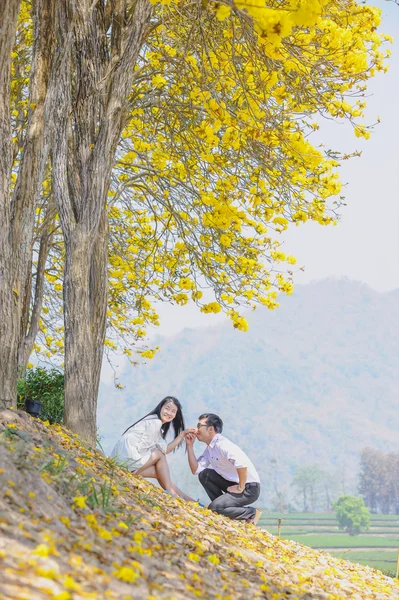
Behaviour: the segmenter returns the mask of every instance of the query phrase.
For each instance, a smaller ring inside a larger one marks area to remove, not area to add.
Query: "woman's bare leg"
[[[196,502],[195,500],[187,495],[181,490],[180,490],[174,482],[172,482],[172,486],[177,495],[187,501]]]
[[[135,472],[135,475],[146,477],[151,477],[156,478],[163,489],[169,491],[172,496],[178,496],[178,494],[174,489],[170,476],[169,468],[166,457],[160,450],[153,450],[149,459],[146,463]]]
[[[138,475],[145,478],[152,478],[157,479],[157,474],[154,466],[150,466],[152,467],[145,468],[144,472],[141,467],[140,471],[141,469],[141,473]],[[138,472],[134,472],[135,476],[137,473]]]
[[[157,477],[158,481],[163,489],[168,491],[174,496],[178,496],[178,494],[175,490],[170,476],[170,473],[166,457],[164,454],[156,463],[154,466],[157,473]]]
[[[139,469],[134,474],[147,478],[152,478],[157,479],[163,489],[170,491],[173,496],[178,496],[187,501],[196,501],[188,496],[173,483],[170,477],[170,473],[166,457],[162,452],[158,450],[152,451],[150,459]]]
[[[161,451],[157,449],[158,450],[153,450],[150,457],[146,463],[141,467],[137,470],[135,472],[136,475],[142,475],[144,470],[148,468],[153,466],[160,458],[164,457],[164,455]]]

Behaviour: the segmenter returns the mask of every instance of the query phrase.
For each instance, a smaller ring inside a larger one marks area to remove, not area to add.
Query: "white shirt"
[[[161,432],[162,421],[155,415],[150,415],[139,422],[128,430],[117,443],[111,453],[111,457],[117,457],[119,461],[124,463],[129,470],[136,470],[145,464],[151,456],[151,449],[158,448],[164,453],[166,453],[167,443],[162,437]]]
[[[211,468],[227,480],[238,483],[239,479],[237,471],[237,468],[247,468],[247,479],[246,483],[260,483],[260,478],[253,464],[246,454],[235,444],[220,434],[216,434],[204,452],[198,459],[198,467],[195,474],[198,474],[206,468]]]

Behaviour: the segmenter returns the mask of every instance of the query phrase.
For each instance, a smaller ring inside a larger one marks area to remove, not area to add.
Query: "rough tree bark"
[[[55,221],[55,208],[53,203],[50,199],[40,233],[36,271],[34,276],[32,272],[33,262],[33,255],[31,259],[31,265],[29,270],[32,275],[26,280],[26,288],[21,324],[20,343],[18,351],[18,373],[20,377],[24,375],[39,329],[39,325],[42,308],[44,292],[44,277],[47,258],[50,245],[53,237]],[[32,279],[33,277],[34,283],[32,288]]]
[[[16,312],[19,302],[17,295],[13,291],[12,273],[10,268],[11,254],[10,239],[11,209],[10,184],[11,180],[12,152],[10,110],[10,85],[11,53],[15,39],[17,18],[20,0],[11,0],[0,4],[0,21],[1,25],[0,42],[0,410],[15,405],[16,399],[17,340],[18,318]],[[13,372],[13,364],[16,372]]]
[[[134,4],[121,0],[111,3],[83,0],[64,0],[59,6],[59,26],[58,39],[61,47],[66,44],[72,14],[74,21],[72,33],[73,51],[66,50],[66,63],[60,74],[57,98],[53,151],[53,175],[55,198],[65,241],[66,254],[64,278],[65,368],[65,424],[90,442],[95,444],[97,399],[105,335],[107,300],[107,252],[108,230],[106,206],[116,148],[121,136],[134,74],[133,70],[148,32],[152,8],[149,0],[137,0]],[[111,26],[111,38],[106,37]]]
[[[105,337],[106,333],[106,322],[108,302],[108,241],[109,237],[108,216],[107,211],[104,207],[101,218],[95,243],[91,262],[90,279],[91,302],[90,311],[92,328],[94,337],[93,342],[93,356],[94,369],[93,374],[94,396],[97,400],[98,395]]]
[[[96,438],[96,412],[106,326],[107,296],[108,279],[107,275],[108,261],[108,223],[107,214],[104,208],[96,237],[94,243],[81,227],[76,227],[66,242],[66,260],[64,277],[65,335],[65,422],[68,427],[93,444]]]
[[[17,18],[20,2],[15,0],[0,3],[0,22],[2,26],[0,36],[0,409],[16,405],[16,386],[18,374],[18,353],[24,333],[23,324],[26,313],[25,291],[30,288],[31,266],[36,204],[40,196],[40,189],[48,154],[48,137],[46,133],[47,120],[45,116],[47,90],[54,43],[54,32],[55,0],[36,0],[33,7],[34,33],[29,101],[33,108],[29,117],[16,185],[12,193],[10,189],[12,162],[10,108],[10,83],[11,53],[15,39]]]

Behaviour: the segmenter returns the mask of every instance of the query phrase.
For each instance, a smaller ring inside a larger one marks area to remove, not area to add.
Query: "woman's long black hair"
[[[164,405],[169,402],[173,402],[177,408],[176,416],[172,421],[162,424],[161,431],[162,438],[165,439],[168,432],[171,424],[173,424],[174,432],[174,438],[178,437],[178,435],[185,429],[184,416],[183,418],[182,408],[181,404],[178,399],[172,396],[167,396],[150,412],[146,415],[137,421],[127,429],[122,435],[123,435],[130,429],[143,420],[152,415],[157,415],[160,420],[161,418],[161,410]]]

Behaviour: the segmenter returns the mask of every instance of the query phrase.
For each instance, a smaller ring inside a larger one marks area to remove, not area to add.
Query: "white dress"
[[[127,431],[117,443],[111,453],[111,457],[115,457],[127,467],[130,471],[134,471],[140,468],[147,462],[151,455],[151,451],[157,448],[166,454],[167,442],[162,438],[161,431],[162,422],[157,415],[150,415],[136,424]]]

